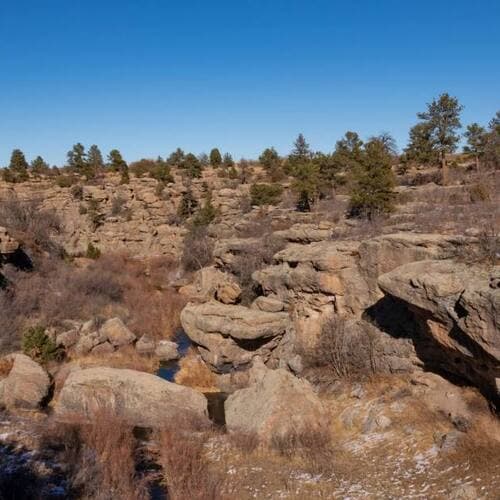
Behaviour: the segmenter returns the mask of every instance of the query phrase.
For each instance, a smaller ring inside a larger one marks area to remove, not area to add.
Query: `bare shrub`
[[[25,328],[33,325],[58,326],[64,319],[87,320],[91,318],[119,316],[137,334],[147,334],[156,338],[167,338],[173,335],[180,323],[179,317],[185,301],[169,284],[173,263],[164,259],[158,259],[151,264],[120,255],[105,255],[82,268],[61,260],[44,259],[35,271],[29,273],[16,271],[9,267],[4,270],[9,282],[8,288],[0,290],[0,306],[2,310],[0,317],[0,352],[11,351],[18,347],[20,334]]]
[[[229,441],[231,445],[238,449],[242,452],[246,454],[250,454],[254,452],[259,446],[259,440],[258,435],[254,432],[235,431],[228,434]]]
[[[169,498],[173,500],[218,500],[223,498],[222,491],[224,481],[221,474],[212,469],[205,452],[205,445],[211,434],[206,431],[193,429],[190,422],[176,421],[171,423],[168,427],[162,430],[159,437],[160,445],[160,454],[159,461],[163,468],[164,482],[167,488]]]
[[[113,498],[136,500],[148,498],[145,483],[136,473],[134,456],[136,445],[132,427],[126,424],[122,419],[103,409],[90,424],[75,423],[63,424],[50,421],[42,430],[41,447],[55,450],[58,454],[58,460],[66,466],[72,494],[79,498],[90,498],[100,500],[109,500]]]
[[[252,275],[254,272],[272,263],[273,257],[277,252],[284,248],[285,242],[281,239],[269,234],[262,236],[262,240],[257,243],[249,244],[241,254],[236,256],[231,266],[231,270],[235,275],[242,290],[241,297],[241,303],[248,306],[258,295],[257,283],[253,280]]]
[[[212,262],[213,245],[208,235],[206,227],[202,226],[193,226],[185,237],[184,240],[184,246],[181,260],[184,270],[189,271],[196,271],[208,265]]]
[[[365,323],[362,328],[359,325],[355,327],[344,318],[340,316],[332,316],[323,325],[317,343],[313,347],[303,349],[304,359],[308,367],[325,370],[330,374],[331,380],[361,378],[369,377],[378,371],[375,354],[377,341],[371,325]]]
[[[126,211],[126,201],[127,201],[123,196],[119,195],[118,195],[112,199],[111,212],[112,216],[118,216],[124,214]]]
[[[330,471],[332,467],[333,457],[332,435],[326,425],[317,425],[305,428],[292,428],[288,432],[275,434],[271,438],[269,447],[280,455],[289,459],[293,457],[301,457],[306,463],[310,471],[316,473],[321,473]]]
[[[0,202],[0,225],[6,227],[11,231],[13,236],[25,246],[36,252],[47,252],[55,256],[62,256],[63,252],[62,247],[53,239],[61,232],[61,221],[54,210],[44,209],[40,208],[40,201],[34,200],[26,201],[20,200],[14,196]]]

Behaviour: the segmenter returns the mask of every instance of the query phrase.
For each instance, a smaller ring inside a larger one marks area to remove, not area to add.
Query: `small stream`
[[[192,342],[183,330],[179,329],[176,333],[173,340],[178,346],[178,351],[180,356],[179,360],[177,360],[161,363],[157,373],[158,376],[170,382],[175,383],[175,374],[180,370],[179,362],[181,358],[185,356],[192,345]],[[228,393],[218,392],[208,392],[204,394],[207,399],[207,407],[210,420],[217,426],[225,426],[225,420],[224,403],[228,396]]]

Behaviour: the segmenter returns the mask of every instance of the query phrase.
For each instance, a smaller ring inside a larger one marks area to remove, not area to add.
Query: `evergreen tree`
[[[319,196],[321,188],[321,179],[319,166],[312,161],[308,161],[295,166],[293,173],[294,179],[292,185],[292,189],[296,192],[298,197],[296,206],[298,210],[303,212],[310,211],[312,204],[316,201]]]
[[[184,221],[193,215],[198,205],[197,201],[194,197],[192,191],[189,186],[186,191],[182,195],[180,203],[177,210],[177,214],[180,219]]]
[[[76,143],[72,148],[67,154],[67,163],[70,168],[80,175],[84,175],[88,174],[87,168],[88,170],[87,157],[85,151],[85,147],[80,143]]]
[[[104,168],[104,163],[102,155],[100,150],[97,145],[92,145],[89,149],[87,157],[87,177],[92,178],[96,176],[98,172],[102,171]]]
[[[429,126],[432,138],[438,152],[442,170],[443,185],[448,183],[448,168],[446,155],[455,151],[460,138],[457,132],[461,127],[460,116],[463,106],[459,104],[458,99],[450,96],[446,92],[427,105],[427,111],[417,114],[418,118]]]
[[[485,128],[481,126],[477,123],[473,123],[468,125],[466,131],[464,135],[467,141],[467,145],[464,147],[464,151],[472,154],[475,160],[476,170],[479,171],[479,165],[480,159],[484,154],[487,141],[487,134]]]
[[[214,167],[218,167],[221,165],[222,161],[222,157],[220,152],[218,148],[213,148],[210,153],[209,160],[210,158],[210,165]]]
[[[171,153],[167,160],[167,163],[172,167],[180,167],[185,158],[185,154],[183,150],[181,148],[177,148],[174,152]]]
[[[404,155],[403,160],[406,162],[412,162],[427,165],[433,165],[439,163],[439,155],[432,132],[432,127],[427,123],[423,122],[417,124],[410,129],[409,134],[409,141],[407,146],[404,150]]]
[[[14,182],[25,182],[28,178],[28,164],[26,160],[23,152],[19,149],[14,149],[11,155],[10,162],[8,168],[9,171],[6,176],[6,180],[10,180]]]
[[[484,159],[485,163],[494,167],[497,168],[500,166],[500,111],[498,111],[495,116],[490,122],[488,131],[486,135],[486,141],[484,151]]]
[[[224,155],[222,164],[224,168],[229,168],[234,167],[234,162],[232,157],[230,153],[225,153]]]
[[[360,164],[353,171],[353,182],[350,194],[351,195],[350,206],[351,214],[355,216],[362,216],[371,219],[376,215],[391,212],[394,206],[394,199],[395,195],[394,190],[395,181],[391,166],[391,156],[388,151],[387,146],[379,139],[372,139],[365,146]]]
[[[202,168],[201,164],[196,156],[192,153],[188,153],[184,158],[184,159],[180,166],[185,172],[189,178],[197,178],[201,177]]]
[[[31,171],[36,175],[40,175],[47,174],[49,170],[49,165],[45,162],[41,156],[37,156],[31,163],[30,168],[31,166]]]
[[[266,148],[259,157],[259,161],[261,165],[269,171],[279,166],[280,162],[280,158],[276,150],[272,147],[270,148]]]
[[[120,183],[123,184],[128,184],[130,179],[129,177],[128,166],[126,162],[123,158],[121,154],[118,149],[114,149],[109,152],[108,158],[108,167],[111,171],[115,172],[119,172],[121,174],[121,178]]]
[[[207,226],[216,219],[217,212],[212,203],[212,195],[211,191],[208,191],[205,198],[203,206],[200,208],[193,219],[193,226]]]
[[[302,133],[300,133],[294,143],[294,147],[288,158],[289,163],[293,169],[294,165],[299,165],[310,161],[312,157],[312,153],[310,149],[309,145],[306,141]]]
[[[169,164],[159,156],[154,163],[153,167],[151,171],[151,176],[156,179],[163,184],[175,181],[171,173]]]

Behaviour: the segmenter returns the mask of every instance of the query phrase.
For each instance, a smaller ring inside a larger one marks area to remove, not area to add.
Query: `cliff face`
[[[183,194],[188,189],[180,176],[175,176],[175,181],[162,188],[156,180],[148,177],[136,178],[132,176],[129,184],[121,185],[119,176],[108,174],[95,185],[83,184],[80,188],[58,186],[48,179],[34,180],[20,184],[10,184],[0,181],[0,201],[15,198],[36,203],[42,209],[54,209],[61,219],[63,226],[60,242],[69,254],[85,253],[88,243],[96,244],[102,252],[126,251],[137,256],[164,255],[178,257],[182,247],[182,241],[186,231],[176,220],[178,207]],[[219,178],[213,170],[207,168],[202,178],[191,180],[190,189],[195,197],[201,204],[209,189],[212,193],[212,203],[220,215],[222,224],[234,214],[239,212],[240,201],[248,195],[249,186],[244,184],[228,188],[228,179]]]

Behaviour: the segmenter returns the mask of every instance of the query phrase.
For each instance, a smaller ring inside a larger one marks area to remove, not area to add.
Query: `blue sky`
[[[285,155],[297,134],[302,131],[314,149],[329,151],[346,130],[356,130],[364,137],[386,130],[393,134],[401,148],[406,142],[408,130],[425,104],[444,90],[458,97],[465,106],[463,122],[487,122],[500,107],[500,4],[499,0],[412,0],[345,1],[305,0],[162,1],[158,0],[0,0],[0,165],[7,164],[12,148],[22,148],[30,159],[39,153],[50,163],[63,164],[67,150],[78,140],[86,145],[97,143],[105,153],[116,146],[128,160],[167,154],[178,146],[198,154],[215,146],[238,157],[256,157],[263,148],[273,145]]]

